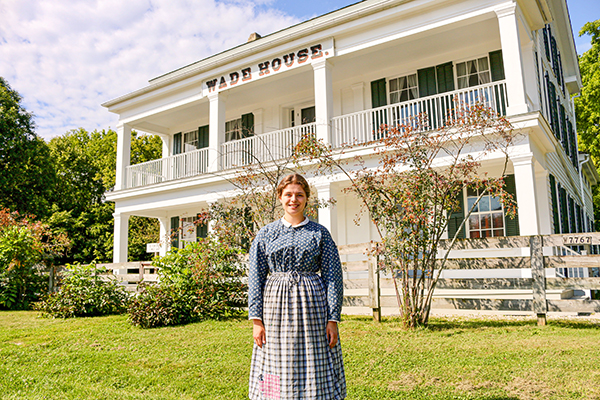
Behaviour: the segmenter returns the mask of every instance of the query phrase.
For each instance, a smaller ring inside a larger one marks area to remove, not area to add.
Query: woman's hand
[[[337,344],[338,338],[338,333],[337,322],[332,321],[328,321],[326,328],[326,332],[329,344],[329,347],[332,348]]]
[[[253,338],[255,343],[261,348],[266,342],[266,334],[264,326],[261,320],[255,319],[253,321]]]

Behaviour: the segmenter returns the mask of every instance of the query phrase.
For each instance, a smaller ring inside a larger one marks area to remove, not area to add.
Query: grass
[[[365,318],[347,317],[340,326],[348,386],[348,399],[480,399],[485,400],[540,399],[600,399],[600,327],[597,323],[551,320],[547,327],[538,328],[533,320],[433,319],[430,328],[413,331],[403,331],[398,321],[390,320],[377,324]],[[59,320],[40,318],[33,312],[0,312],[0,399],[247,399],[247,382],[252,345],[250,323],[243,318],[220,322],[210,321],[177,327],[143,330],[130,326],[124,316]]]

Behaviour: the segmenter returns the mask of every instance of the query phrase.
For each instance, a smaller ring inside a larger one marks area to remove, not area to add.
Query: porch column
[[[171,142],[172,136],[168,135],[160,135],[160,136],[162,143],[162,158],[164,158],[168,157],[172,155],[172,144]]]
[[[337,210],[335,205],[324,208],[320,208],[318,211],[318,222],[327,228],[336,242],[338,235],[337,228]],[[330,182],[314,185],[317,190],[317,196],[320,202],[327,202],[334,197],[334,189]]]
[[[497,15],[500,35],[507,90],[508,103],[507,112],[508,115],[515,115],[528,112],[525,94],[523,59],[521,52],[517,12],[517,4],[514,3],[500,9],[495,10]]]
[[[552,228],[551,223],[552,215],[548,182],[548,176],[549,174],[547,170],[541,168],[535,171],[537,201],[539,221],[539,234],[546,235],[552,234]]]
[[[170,221],[168,217],[158,217],[159,225],[159,237],[160,249],[159,254],[161,257],[166,255],[168,248],[169,241],[168,237],[170,233]]]
[[[209,139],[208,162],[208,172],[217,172],[220,168],[221,145],[224,141],[225,137],[225,127],[226,95],[217,92],[209,94]]]
[[[536,235],[540,234],[539,223],[539,218],[536,201],[536,182],[535,171],[533,161],[533,154],[522,155],[517,157],[511,158],[514,170],[516,193],[516,199],[518,208],[519,220],[519,229],[522,236]]]
[[[117,126],[117,148],[116,171],[115,191],[127,188],[126,187],[126,169],[130,164],[131,131],[131,126],[126,124],[121,124]]]
[[[331,119],[333,116],[333,96],[331,70],[332,66],[330,62],[324,59],[313,63],[314,77],[315,106],[316,122],[316,135],[317,139],[321,139],[326,144],[331,144],[330,131]]]
[[[127,262],[128,250],[128,231],[129,215],[125,214],[117,213],[113,213],[114,221],[114,236],[113,259],[113,263],[120,263]]]

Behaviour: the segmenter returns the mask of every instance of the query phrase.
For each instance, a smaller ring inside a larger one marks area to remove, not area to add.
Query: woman
[[[277,187],[278,196],[285,213],[283,218],[262,228],[257,235],[252,245],[250,255],[249,292],[249,319],[253,320],[253,331],[254,345],[249,386],[249,398],[255,400],[280,399],[308,399],[335,400],[346,398],[346,385],[337,324],[340,320],[343,292],[342,272],[337,248],[326,228],[305,218],[304,212],[310,193],[308,183],[301,175],[293,174],[284,178]]]

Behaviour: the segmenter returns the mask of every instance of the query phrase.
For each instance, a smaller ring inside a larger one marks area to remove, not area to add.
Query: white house
[[[227,178],[248,161],[249,150],[258,158],[286,156],[301,133],[310,131],[334,147],[353,140],[363,144],[370,140],[379,115],[395,121],[399,115],[410,116],[417,110],[428,112],[433,123],[453,98],[482,100],[508,118],[523,134],[523,139],[511,150],[509,189],[516,192],[519,220],[504,220],[502,205],[479,209],[479,227],[472,222],[463,233],[469,237],[542,234],[590,231],[593,221],[591,186],[600,180],[588,156],[578,153],[574,107],[570,96],[580,91],[581,79],[565,0],[366,0],[263,37],[252,35],[248,42],[150,80],[149,85],[102,104],[119,116],[116,187],[105,198],[115,203],[114,262],[127,262],[128,218],[133,215],[158,218],[162,237],[181,224],[191,224],[200,210],[232,193]],[[356,200],[340,193],[346,183],[343,178],[312,177],[319,198],[337,198],[336,207],[319,212],[319,221],[330,229],[338,245],[366,242],[376,237],[368,222],[357,227],[352,221],[359,205]],[[132,129],[160,136],[163,142],[163,158],[130,167],[130,138]],[[184,231],[179,239],[162,245],[163,254],[169,245],[178,246],[205,233]],[[499,172],[499,162],[492,158],[484,162],[484,169],[492,174]],[[464,192],[463,203],[468,204],[470,193]]]

